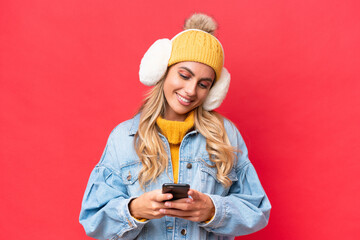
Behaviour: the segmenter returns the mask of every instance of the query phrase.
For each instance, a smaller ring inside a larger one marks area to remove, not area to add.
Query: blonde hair
[[[164,144],[159,135],[160,130],[156,124],[156,120],[160,115],[164,116],[166,105],[166,101],[163,89],[167,72],[164,77],[150,90],[143,104],[140,109],[140,119],[138,131],[135,135],[134,147],[139,158],[142,163],[142,167],[139,174],[139,180],[141,188],[154,181],[168,167],[168,157]],[[202,106],[198,106],[194,110],[194,127],[206,138],[206,149],[209,155],[209,159],[214,164],[210,165],[204,161],[204,163],[210,167],[217,169],[217,179],[224,187],[229,187],[232,183],[228,176],[233,166],[234,160],[236,155],[234,154],[237,150],[232,147],[228,138],[224,125],[224,118],[219,114],[213,111],[205,111]],[[213,35],[217,28],[217,24],[214,19],[204,14],[194,14],[187,19],[184,26],[184,30],[191,29],[199,29]],[[222,68],[223,62],[222,46],[221,49],[221,55],[215,54],[218,58],[221,56],[221,65],[214,67],[211,63],[210,65],[219,76],[220,70],[216,71],[217,68]],[[182,47],[179,56],[185,53]],[[168,63],[173,65],[177,61],[171,62],[171,58]],[[208,65],[208,62],[199,61]],[[216,39],[217,45],[221,44]],[[210,46],[205,49],[209,51]],[[183,59],[178,61],[185,61]]]
[[[139,174],[139,182],[142,189],[148,184],[153,182],[168,166],[168,156],[166,152],[164,143],[159,136],[159,129],[155,122],[157,118],[164,115],[166,105],[166,101],[163,90],[165,77],[163,77],[149,92],[143,104],[140,109],[140,119],[138,131],[135,135],[135,139],[134,143],[136,152],[142,164],[142,167]],[[194,109],[194,126],[206,139],[206,149],[209,154],[209,158],[213,165],[206,164],[210,167],[217,169],[217,178],[223,186],[228,187],[233,183],[228,177],[233,165],[235,156],[234,151],[237,151],[231,146],[224,125],[224,118],[219,114],[213,111],[206,111],[200,106]]]

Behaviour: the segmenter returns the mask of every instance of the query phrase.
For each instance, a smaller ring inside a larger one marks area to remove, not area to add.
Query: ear
[[[172,45],[170,39],[160,39],[155,42],[148,50],[143,57],[140,64],[139,77],[142,83],[148,86],[152,86],[156,84],[163,76],[166,72],[171,53]]]
[[[208,111],[214,110],[215,109],[220,106],[226,95],[228,91],[230,83],[230,75],[226,68],[223,67],[220,78],[216,81],[213,87],[211,88],[209,93],[203,104],[203,108]]]

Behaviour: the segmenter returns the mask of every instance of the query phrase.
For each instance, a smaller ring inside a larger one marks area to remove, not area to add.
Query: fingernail
[[[160,209],[159,212],[163,214],[165,214],[165,209]]]
[[[171,205],[171,203],[169,202],[165,202],[165,206],[170,207]]]
[[[170,199],[172,198],[172,195],[168,195],[167,198]]]

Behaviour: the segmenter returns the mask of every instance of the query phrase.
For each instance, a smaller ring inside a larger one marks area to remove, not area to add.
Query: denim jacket
[[[139,122],[139,114],[133,118],[118,125],[111,133],[100,161],[91,173],[83,199],[80,215],[80,222],[89,236],[99,239],[174,239],[232,239],[236,236],[249,234],[259,230],[267,225],[271,207],[270,203],[263,189],[253,166],[249,160],[245,143],[236,127],[227,120],[223,121],[231,144],[238,149],[234,165],[228,177],[234,182],[230,187],[225,188],[216,178],[216,168],[209,167],[212,163],[206,150],[206,139],[200,133],[195,130],[186,134],[181,143],[179,153],[179,183],[189,183],[191,188],[206,194],[212,199],[215,207],[215,214],[210,222],[195,222],[167,216],[159,219],[154,219],[141,222],[131,216],[128,206],[130,200],[139,196],[144,193],[141,189],[138,180],[138,174],[142,166],[134,148],[134,136],[137,131]],[[160,189],[163,183],[173,182],[173,174],[169,144],[166,138],[160,134],[160,138],[164,141],[169,159],[168,167],[155,181],[147,186],[145,191]]]

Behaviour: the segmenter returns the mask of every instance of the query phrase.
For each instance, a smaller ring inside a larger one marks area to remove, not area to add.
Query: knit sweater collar
[[[167,138],[170,144],[180,144],[182,140],[185,135],[194,125],[194,114],[192,111],[183,122],[181,121],[175,121],[167,120],[159,116],[156,121],[157,124],[166,138]]]

